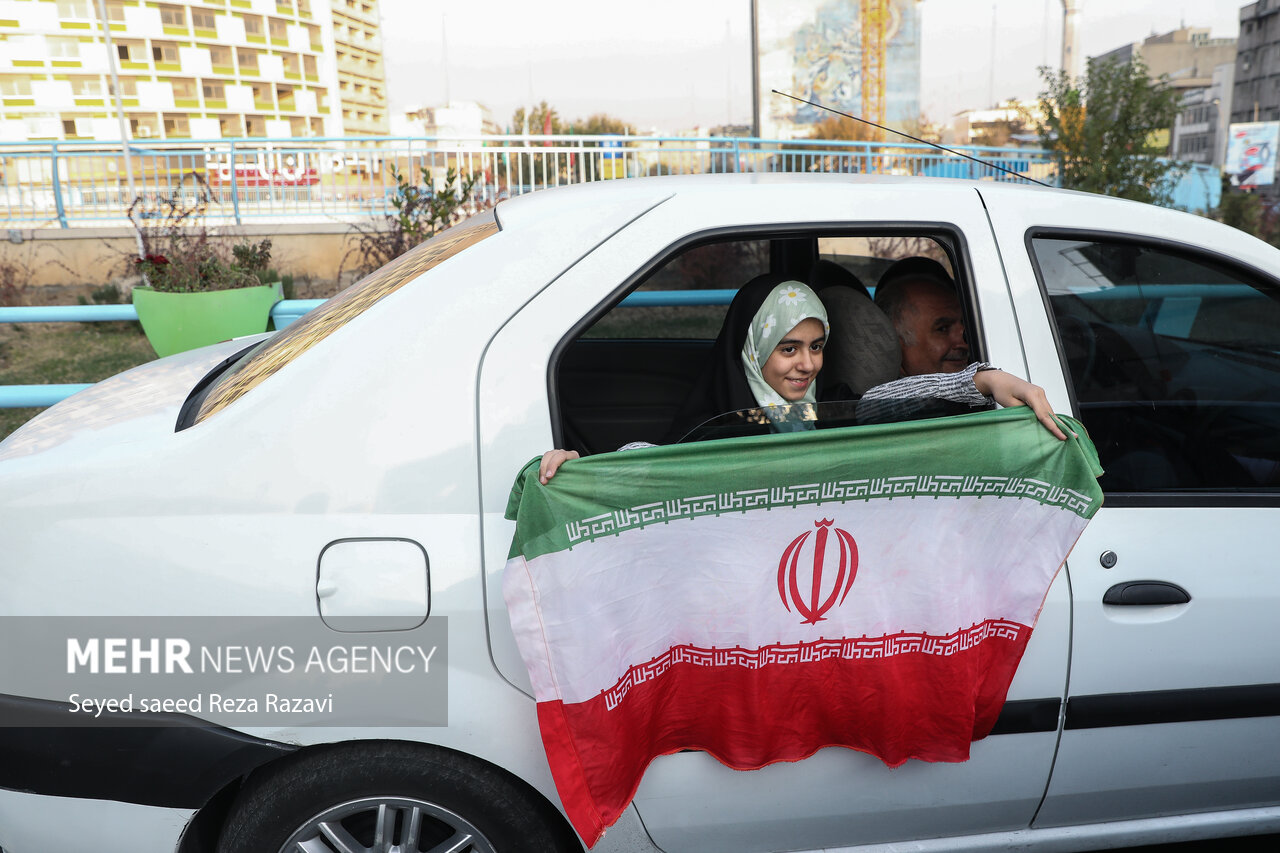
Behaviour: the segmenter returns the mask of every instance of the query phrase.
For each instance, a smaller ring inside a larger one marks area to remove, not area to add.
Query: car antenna
[[[918,138],[904,132],[884,126],[860,117],[843,112],[817,102],[805,99],[773,88],[772,93],[787,97],[799,102],[866,124],[870,125],[883,131],[894,133],[916,142],[931,146],[947,153],[952,154],[991,168],[1014,175],[1020,178],[1048,188],[1054,187],[1036,179],[1015,171],[933,142]]]

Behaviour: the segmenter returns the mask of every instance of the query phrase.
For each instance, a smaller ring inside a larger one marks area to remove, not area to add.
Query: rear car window
[[[499,229],[493,212],[487,212],[436,235],[343,291],[287,328],[247,352],[208,387],[189,426],[198,423],[226,407],[377,302],[461,251],[496,233]]]
[[[1038,237],[1032,240],[1033,253],[1052,308],[1082,423],[1090,430],[1106,473],[1101,479],[1104,490],[1113,492],[1270,491],[1280,487],[1280,288],[1271,280],[1193,253],[1138,242]]]

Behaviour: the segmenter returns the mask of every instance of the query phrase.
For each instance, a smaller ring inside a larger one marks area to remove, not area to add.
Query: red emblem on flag
[[[814,538],[811,575],[807,578],[806,593],[802,595],[799,565],[801,555],[813,531],[806,531],[792,541],[784,551],[778,566],[778,590],[782,602],[789,612],[794,608],[804,619],[804,624],[814,624],[825,619],[825,613],[845,600],[856,575],[858,563],[858,553],[855,541],[849,533],[839,528],[832,528],[833,519],[815,521],[816,534]],[[832,532],[838,544],[838,567],[832,581],[829,572],[824,585],[824,568],[827,564],[827,545]]]

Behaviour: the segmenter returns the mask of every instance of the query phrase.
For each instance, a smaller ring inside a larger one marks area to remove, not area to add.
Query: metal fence
[[[120,144],[85,141],[37,143],[0,143],[0,222],[11,227],[121,225],[135,197],[148,201],[206,194],[212,201],[204,216],[212,224],[297,221],[312,217],[348,219],[391,213],[396,170],[410,182],[442,190],[449,172],[475,177],[475,202],[490,202],[552,186],[650,175],[749,172],[824,172],[886,174],[1020,181],[1022,176],[1054,184],[1056,171],[1051,152],[1042,150],[966,147],[956,149],[993,165],[987,166],[919,144],[709,137],[550,136],[492,136],[469,139],[422,137],[192,140]]]

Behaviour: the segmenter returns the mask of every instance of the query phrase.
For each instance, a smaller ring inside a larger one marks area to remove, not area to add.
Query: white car
[[[1105,502],[1053,583],[997,726],[964,763],[885,766],[869,755],[831,747],[805,760],[738,773],[697,751],[661,756],[649,768],[631,806],[594,850],[723,853],[860,849],[1073,849],[1280,832],[1280,250],[1206,218],[1097,196],[1001,183],[841,176],[742,175],[609,181],[511,199],[398,259],[268,341],[230,342],[140,366],[53,407],[0,443],[0,603],[7,684],[0,686],[0,847],[6,853],[183,851],[562,851],[582,848],[563,817],[540,740],[529,679],[514,642],[500,587],[514,525],[503,517],[514,476],[530,458],[553,446],[600,453],[637,439],[658,441],[694,377],[725,310],[721,294],[768,270],[804,277],[819,257],[840,263],[870,285],[891,260],[920,253],[943,260],[959,282],[972,354],[1044,387],[1054,408],[1082,420],[1101,454]],[[370,688],[376,723],[342,719],[314,706],[291,722],[169,705],[159,726],[125,726],[143,708],[98,707],[37,666],[39,635],[81,625],[66,668],[105,679],[113,666],[176,664],[184,649],[112,644],[129,625],[158,638],[176,618],[194,631],[282,619],[299,631],[353,632],[391,648],[440,649],[430,671],[443,705],[421,708]]]

